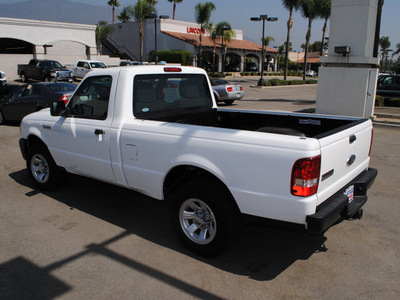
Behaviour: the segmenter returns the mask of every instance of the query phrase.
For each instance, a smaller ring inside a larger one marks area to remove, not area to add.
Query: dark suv
[[[377,94],[386,97],[400,97],[400,75],[380,75],[378,78],[377,90]]]

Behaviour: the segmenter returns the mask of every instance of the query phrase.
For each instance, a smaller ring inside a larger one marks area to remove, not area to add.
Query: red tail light
[[[227,92],[232,92],[233,88],[228,86],[226,89],[227,89]]]
[[[67,95],[63,95],[59,100],[60,101],[64,101],[65,103],[66,106],[67,104],[69,100],[69,99]]]
[[[240,91],[243,91],[243,87],[241,85],[240,87]]]
[[[291,194],[297,196],[305,197],[313,195],[317,192],[318,188],[319,181],[321,160],[321,155],[314,157],[301,159],[295,162],[292,169],[291,186]]]

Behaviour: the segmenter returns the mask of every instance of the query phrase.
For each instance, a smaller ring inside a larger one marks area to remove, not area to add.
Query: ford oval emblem
[[[356,159],[356,154],[355,156],[354,154],[350,156],[347,161],[346,164],[348,167],[352,165],[355,161]]]

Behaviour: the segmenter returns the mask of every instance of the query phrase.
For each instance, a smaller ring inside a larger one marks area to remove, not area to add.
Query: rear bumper
[[[368,198],[367,195],[367,191],[373,183],[376,177],[378,172],[376,169],[371,168],[364,171],[339,191],[331,197],[318,206],[315,214],[309,215],[306,217],[307,231],[314,234],[322,233],[339,220],[342,219],[349,219],[359,212],[361,208],[366,202]],[[347,188],[352,185],[354,185],[354,200],[349,204],[349,199],[345,192]]]

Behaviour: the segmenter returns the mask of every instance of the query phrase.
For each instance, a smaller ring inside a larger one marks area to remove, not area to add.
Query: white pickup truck
[[[54,189],[60,182],[62,171],[78,174],[135,190],[159,200],[165,200],[171,203],[173,225],[180,239],[188,248],[202,255],[216,255],[233,241],[245,217],[254,217],[299,226],[312,233],[321,234],[340,219],[361,218],[362,207],[367,200],[366,193],[378,173],[369,166],[373,130],[371,120],[335,116],[224,109],[217,108],[209,80],[204,70],[194,67],[136,66],[98,70],[88,73],[66,106],[64,102],[54,102],[51,107],[29,115],[21,123],[20,149],[26,161],[29,175],[37,187],[44,189]]]
[[[75,80],[78,78],[82,78],[86,76],[87,74],[95,69],[103,68],[107,68],[108,66],[102,62],[100,61],[95,61],[81,60],[77,62],[76,66],[71,68],[72,73],[73,71],[73,76]]]

